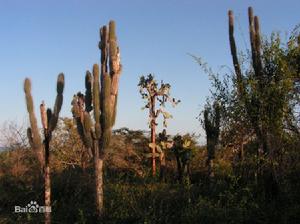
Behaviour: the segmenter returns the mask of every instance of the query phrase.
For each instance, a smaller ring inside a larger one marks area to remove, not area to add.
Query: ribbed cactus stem
[[[116,95],[113,109],[112,113],[111,124],[112,127],[115,125],[117,112],[117,107],[118,95]]]
[[[117,42],[115,31],[115,23],[114,21],[110,21],[109,24],[109,63],[111,77],[119,72],[120,63],[119,65],[118,55],[119,51],[118,47]]]
[[[37,120],[34,113],[34,109],[33,100],[31,94],[31,84],[30,80],[26,77],[24,84],[24,89],[27,107],[29,115],[30,124],[31,128],[28,128],[27,131],[29,142],[33,149],[37,152],[37,156],[39,161],[41,165],[42,171],[44,175],[44,186],[45,206],[50,207],[51,205],[51,188],[50,165],[50,144],[52,133],[56,126],[58,121],[59,113],[61,109],[63,101],[64,80],[64,76],[62,73],[58,75],[57,84],[57,96],[55,101],[54,110],[53,114],[50,108],[46,109],[44,100],[40,106],[41,120],[44,132],[44,136],[43,145],[41,138],[38,128],[37,124]],[[47,211],[45,213],[45,224],[51,224],[51,213]]]
[[[98,140],[101,136],[100,116],[100,93],[99,74],[99,66],[96,64],[94,64],[93,67],[93,103],[94,111],[95,129],[96,137]]]
[[[47,110],[44,102],[43,100],[40,106],[41,120],[43,129],[48,129],[48,125]]]
[[[261,44],[260,29],[259,20],[258,16],[255,16],[254,19],[255,38],[255,43],[256,59],[255,58],[257,65],[256,63],[257,68],[256,69],[257,77],[260,77],[262,72],[262,68],[261,53]]]
[[[30,125],[31,127],[29,132],[28,130],[28,134],[31,134],[31,138],[29,138],[29,142],[33,143],[32,144],[32,148],[36,151],[37,155],[37,157],[42,167],[44,163],[44,158],[42,150],[42,142],[37,123],[37,120],[35,115],[34,108],[33,99],[31,93],[31,83],[30,79],[26,78],[24,84],[24,88],[25,96],[26,100],[27,110],[29,114]]]
[[[51,117],[49,129],[52,132],[56,127],[58,121],[59,113],[60,113],[63,101],[63,97],[64,83],[64,74],[62,73],[61,72],[58,76],[57,81],[57,94],[54,107],[53,113]]]
[[[229,21],[229,37],[231,53],[234,67],[237,79],[238,87],[238,91],[239,95],[243,94],[243,79],[241,70],[240,65],[238,59],[236,45],[234,35],[234,18],[233,13],[230,9],[228,13]]]
[[[86,91],[85,92],[85,107],[87,112],[88,112],[92,111],[93,107],[92,106],[92,76],[90,72],[88,71],[86,71],[85,84]]]
[[[256,57],[255,40],[255,35],[254,22],[254,18],[253,11],[252,7],[249,7],[248,10],[249,27],[250,42],[251,46],[252,58],[253,63],[253,67],[257,66],[256,65]]]
[[[89,113],[87,112],[85,112],[84,115],[84,121],[83,125],[84,131],[84,138],[85,144],[88,148],[92,148],[93,143],[92,134],[92,121]]]
[[[107,26],[103,26],[100,30],[100,38],[99,47],[101,51],[101,77],[104,74],[106,74],[108,70],[107,64],[108,60],[108,33]],[[102,82],[101,85],[102,87]]]
[[[103,200],[103,162],[105,149],[109,144],[113,125],[115,121],[116,113],[118,86],[118,81],[121,70],[119,51],[115,30],[115,24],[112,20],[109,24],[109,28],[106,26],[101,27],[100,32],[100,37],[99,48],[101,51],[101,65],[100,70],[98,64],[93,64],[93,76],[88,72],[86,73],[85,84],[86,89],[85,96],[83,94],[79,93],[73,97],[72,104],[72,112],[75,119],[76,119],[78,131],[85,146],[92,149],[94,158],[95,176],[96,207],[98,216],[102,216],[104,207]],[[93,109],[94,119],[94,128],[89,112]],[[83,109],[85,105],[85,111],[83,117]],[[112,85],[114,89],[112,90]]]
[[[117,40],[115,32],[115,23],[114,21],[110,21],[109,26],[109,63],[111,79],[111,96],[110,103],[111,111],[113,111],[115,107],[115,102],[117,97],[118,91],[119,82],[121,71],[120,56],[120,52],[119,48],[117,44]]]
[[[103,102],[103,105],[101,113],[102,134],[102,147],[106,147],[108,146],[110,141],[111,131],[112,126],[111,125],[112,113],[110,105],[110,96],[111,80],[110,76],[108,74],[103,76],[102,77],[103,81],[102,92],[101,97],[102,97],[101,101]]]

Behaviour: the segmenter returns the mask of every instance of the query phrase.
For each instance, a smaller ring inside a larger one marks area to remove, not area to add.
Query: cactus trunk
[[[99,155],[98,145],[98,141],[94,141],[94,148],[95,152],[94,159],[94,166],[95,172],[94,170],[95,178],[95,191],[96,207],[96,211],[98,216],[102,216],[104,212],[103,195],[103,157]]]
[[[52,133],[56,127],[58,120],[63,101],[64,79],[64,74],[62,73],[58,75],[57,82],[57,94],[54,106],[53,114],[50,108],[46,109],[44,102],[40,105],[41,121],[43,129],[44,135],[44,139],[42,144],[41,136],[38,129],[36,117],[34,113],[34,109],[33,100],[31,94],[31,81],[27,78],[25,79],[24,86],[25,97],[26,97],[27,110],[29,114],[30,126],[27,130],[28,139],[32,149],[37,152],[37,157],[40,163],[42,172],[44,176],[44,197],[46,209],[45,214],[45,224],[51,224],[51,187],[50,164],[50,144]]]
[[[89,72],[86,73],[85,83],[86,89],[85,96],[79,92],[74,98],[72,102],[72,112],[76,122],[78,131],[84,144],[87,149],[92,149],[94,158],[95,197],[96,210],[96,214],[98,218],[102,217],[104,213],[103,182],[104,156],[106,149],[109,145],[111,136],[112,128],[114,124],[116,115],[118,88],[121,71],[120,54],[115,32],[115,23],[110,20],[109,27],[103,26],[100,30],[100,38],[99,47],[101,51],[101,61],[100,72],[98,64],[94,64],[93,69],[93,78]],[[94,113],[94,123],[92,121],[89,113],[92,109]]]
[[[45,139],[44,143],[45,147],[45,158],[44,177],[44,185],[45,193],[44,197],[45,199],[45,204],[46,208],[50,208],[51,206],[51,178],[50,174],[49,157],[49,138],[47,130],[45,133]],[[51,222],[51,213],[47,210],[46,209],[45,216],[45,224],[50,224]]]

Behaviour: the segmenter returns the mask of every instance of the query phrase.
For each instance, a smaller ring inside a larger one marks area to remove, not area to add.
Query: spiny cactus
[[[27,134],[29,141],[30,144],[32,148],[36,153],[41,167],[43,167],[44,163],[43,147],[41,137],[38,128],[37,121],[34,110],[33,99],[31,93],[31,83],[30,79],[26,78],[24,82],[24,88],[25,96],[26,100],[27,110],[29,114],[30,127],[27,130]]]
[[[99,75],[99,68],[98,64],[94,64],[93,69],[93,77],[89,71],[86,72],[85,83],[86,90],[85,95],[79,92],[78,94],[74,96],[72,103],[72,110],[73,116],[76,121],[78,131],[84,144],[88,149],[92,149],[94,160],[95,171],[96,199],[97,214],[100,216],[104,213],[103,200],[103,162],[105,150],[109,145],[113,127],[115,122],[116,116],[117,101],[119,81],[122,67],[120,63],[120,51],[117,42],[114,20],[109,22],[109,27],[103,26],[100,30],[100,38],[99,47],[101,51],[101,57],[100,78]],[[93,110],[93,122],[90,115],[90,114]]]
[[[41,122],[43,129],[44,138],[42,144],[42,138],[39,131],[36,117],[34,112],[34,108],[33,101],[31,93],[31,83],[30,79],[26,78],[24,84],[24,89],[26,101],[27,109],[29,115],[30,125],[31,127],[27,129],[27,133],[30,145],[31,145],[32,149],[36,151],[38,160],[39,160],[44,175],[45,201],[45,206],[50,208],[51,204],[51,184],[49,160],[50,143],[53,132],[57,125],[58,120],[63,101],[64,79],[64,74],[62,73],[58,75],[57,82],[57,94],[54,106],[53,113],[49,107],[46,111],[46,106],[44,102],[40,105]],[[51,214],[48,210],[45,213],[45,224],[51,224]]]
[[[215,150],[219,140],[220,126],[220,114],[221,108],[218,102],[214,102],[213,106],[207,105],[206,106],[204,110],[204,128],[206,133],[207,143],[207,152],[208,158],[207,156],[208,175],[211,177],[215,176],[212,170],[213,163],[213,160],[215,156]]]
[[[242,73],[238,59],[237,54],[236,46],[234,36],[234,18],[233,13],[230,9],[228,13],[229,19],[229,38],[230,44],[233,63],[237,79],[238,94],[240,99],[244,103],[246,111],[254,129],[259,142],[260,142],[260,147],[259,151],[268,152],[267,139],[267,134],[265,124],[259,120],[265,115],[261,114],[265,109],[261,98],[264,93],[265,89],[264,75],[262,59],[261,52],[261,42],[259,20],[258,16],[253,16],[253,10],[250,6],[248,9],[249,27],[250,40],[251,50],[252,59],[253,75],[256,81],[251,88],[251,90],[256,90],[249,94],[249,88],[247,88],[245,78]]]

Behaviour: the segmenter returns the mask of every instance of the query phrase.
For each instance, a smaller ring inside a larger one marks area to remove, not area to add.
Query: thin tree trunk
[[[150,115],[152,119],[151,120],[151,144],[152,142],[155,146],[156,140],[156,124],[155,120],[156,116],[155,111],[155,97],[153,97],[152,96],[151,101]],[[152,176],[155,177],[156,175],[156,159],[155,154],[156,152],[155,147],[152,147]]]
[[[96,204],[96,208],[97,216],[100,217],[103,215],[104,211],[103,189],[103,155],[100,155],[98,146],[97,141],[94,141],[94,150],[95,152],[94,157],[95,175],[95,192]]]
[[[49,136],[46,136],[45,141],[45,160],[44,175],[44,179],[45,197],[45,204],[46,208],[45,215],[45,224],[50,224],[51,222],[51,210],[50,211],[47,209],[51,209],[51,180],[50,174],[49,157]]]

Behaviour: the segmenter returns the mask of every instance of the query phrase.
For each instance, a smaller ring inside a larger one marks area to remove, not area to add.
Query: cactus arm
[[[33,147],[33,148],[37,154],[37,157],[42,167],[44,163],[43,149],[41,137],[38,129],[37,120],[35,115],[34,108],[33,99],[31,93],[31,83],[30,79],[26,78],[24,82],[24,89],[26,101],[27,109],[29,115],[30,125],[31,127],[29,132],[31,133],[31,138],[29,138],[29,142],[31,142]]]
[[[103,82],[102,80],[103,85],[101,90],[101,94],[103,105],[101,113],[102,139],[102,149],[104,146],[104,148],[108,146],[110,141],[111,133],[111,123],[112,113],[110,105],[110,96],[111,80],[110,76],[107,74],[103,76],[102,75]]]
[[[92,148],[93,144],[92,131],[92,121],[89,113],[87,112],[85,112],[84,117],[83,127],[84,133],[84,142],[86,147],[88,148]]]
[[[93,107],[92,106],[93,97],[92,99],[92,76],[90,72],[88,70],[86,73],[85,82],[85,86],[86,90],[85,95],[85,108],[87,112],[88,112],[92,111]]]
[[[261,44],[260,29],[259,20],[258,16],[255,16],[254,19],[255,38],[255,42],[256,58],[257,66],[256,71],[258,78],[261,75],[262,71],[261,51]]]
[[[63,97],[64,83],[64,75],[65,74],[61,73],[58,75],[57,82],[57,94],[56,98],[53,112],[51,118],[49,126],[49,131],[51,132],[56,128],[57,124],[63,101]]]
[[[254,18],[253,11],[252,7],[249,7],[248,10],[249,27],[250,42],[251,46],[251,51],[253,67],[256,68],[256,63],[257,65],[256,58],[256,51],[255,40],[256,38],[254,26]]]
[[[41,120],[43,129],[46,129],[47,131],[48,127],[48,120],[46,106],[43,100],[40,106]]]
[[[238,87],[238,91],[240,95],[242,95],[244,91],[243,84],[243,78],[240,66],[237,55],[237,51],[236,46],[234,35],[234,18],[233,13],[230,9],[228,12],[229,22],[229,35],[230,47],[232,58],[233,64],[237,79]]]
[[[95,127],[95,131],[96,137],[98,140],[101,136],[101,132],[100,117],[100,94],[99,75],[99,66],[96,64],[94,64],[93,69],[93,101],[94,113]]]

